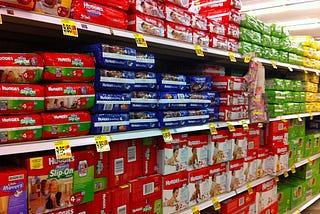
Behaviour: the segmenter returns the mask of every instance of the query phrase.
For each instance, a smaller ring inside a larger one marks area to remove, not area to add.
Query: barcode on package
[[[143,195],[145,195],[152,194],[154,191],[154,182],[149,183],[145,184],[143,186]]]
[[[115,159],[114,162],[114,167],[115,175],[119,175],[124,173],[124,159],[122,158],[118,158],[120,159]]]
[[[103,110],[108,111],[112,110],[113,108],[113,104],[104,104],[104,106]]]
[[[281,122],[278,126],[278,130],[283,130],[284,128],[284,124],[282,123]]]
[[[239,206],[242,206],[243,205],[245,201],[244,202],[244,197],[241,197],[239,201]]]
[[[306,173],[306,179],[310,178],[311,176],[312,178],[312,170],[308,170]]]
[[[271,211],[269,208],[267,211],[266,209],[266,214],[270,214],[270,210]]]
[[[109,126],[102,126],[102,133],[109,133],[111,131],[111,127]]]
[[[136,161],[136,146],[130,146],[132,147],[128,147],[128,162],[132,162]]]
[[[124,205],[117,208],[117,214],[127,214],[126,209],[126,205]]]

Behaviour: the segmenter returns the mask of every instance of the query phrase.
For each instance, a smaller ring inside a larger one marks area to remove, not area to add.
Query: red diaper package
[[[97,4],[80,0],[74,0],[72,6],[71,18],[79,20],[93,23],[111,27],[122,29],[127,29],[128,21],[127,14],[124,12],[120,10],[110,7]]]
[[[217,10],[207,11],[201,15],[207,15],[207,18],[214,21],[219,22],[225,23],[229,23],[231,22],[240,25],[241,20],[241,16],[239,11],[234,9],[219,9],[221,10]]]
[[[45,64],[45,68],[43,74],[43,79],[46,80],[51,81],[74,82],[86,82],[93,81],[95,77],[95,62],[93,57],[82,54],[72,53],[55,53],[43,52],[45,53],[40,53],[44,60]]]
[[[220,106],[219,109],[219,119],[223,121],[236,120],[246,119],[248,116],[248,109],[244,106]]]
[[[112,209],[111,198],[112,191],[110,190],[105,190],[95,193],[94,198],[94,202],[93,200],[94,206],[92,206],[93,210],[92,209],[92,214],[100,214],[104,213],[106,214],[111,213]]]
[[[240,26],[235,24],[229,23],[231,24],[228,24],[227,32],[227,36],[228,36],[235,39],[239,39],[240,33]]]
[[[37,140],[41,139],[42,135],[42,121],[40,115],[35,114],[31,114],[29,115],[24,115],[4,116],[0,116],[0,144],[3,143],[10,143],[28,141],[33,140]]]
[[[226,76],[216,76],[214,77],[213,78],[213,90],[216,91],[220,91],[224,92],[229,91],[244,91],[245,89],[245,82],[244,78],[240,77]]]
[[[238,52],[239,47],[239,43],[238,39],[230,38],[228,38],[228,51],[234,52]]]
[[[228,24],[226,23],[222,23],[211,20],[208,20],[208,31],[211,33],[223,36],[226,36],[227,34]]]
[[[207,30],[208,21],[206,17],[196,14],[192,14],[191,16],[192,18],[191,23],[191,27],[194,28],[199,29],[197,30],[207,31],[208,29]]]
[[[95,99],[95,91],[92,84],[78,83],[57,83],[53,84],[49,84],[45,85],[45,110],[58,110],[60,111],[77,110],[91,109],[94,105]]]
[[[41,112],[44,110],[44,91],[43,86],[38,85],[26,84],[0,84],[0,114],[21,114]]]
[[[149,175],[156,174],[157,172],[157,138],[143,138],[142,141],[142,175]]]
[[[130,191],[131,189],[129,184],[125,184],[125,185],[120,186],[111,190],[111,205],[112,203],[111,210],[110,214],[125,214],[130,213]]]
[[[0,3],[0,5],[3,5],[11,7],[18,8],[25,10],[33,10],[35,2],[36,1],[30,0],[1,0]]]
[[[80,136],[88,134],[90,130],[91,120],[90,113],[88,112],[64,112],[60,113],[42,113],[41,115],[44,126],[43,127],[43,138],[52,138],[63,137]]]
[[[210,36],[210,47],[217,48],[225,50],[229,49],[228,48],[228,38],[224,36],[212,34]]]
[[[169,2],[184,8],[188,9],[190,5],[190,0],[159,0],[157,1],[164,2]]]
[[[111,7],[120,9],[126,11],[129,9],[130,4],[130,0],[90,0],[90,2],[92,2],[103,5],[109,6]]]
[[[192,30],[190,27],[182,26],[184,25],[179,25],[172,23],[166,23],[165,26],[166,38],[177,40],[185,42],[192,43]]]
[[[195,29],[194,28],[192,32],[193,34],[193,42],[195,45],[199,45],[203,47],[209,47],[209,40],[210,42],[209,34],[203,31]]]
[[[44,68],[44,64],[42,59],[39,55],[31,53],[30,54],[26,53],[0,53],[0,82],[5,83],[35,83],[41,81],[42,77],[42,73]]]
[[[150,34],[156,36],[164,37],[165,35],[165,25],[163,20],[141,14],[137,13],[139,14],[135,14],[129,15],[128,30],[129,30],[145,34]]]
[[[162,3],[152,0],[132,0],[131,6],[130,7],[130,11],[133,13],[141,13],[146,15],[151,16],[162,19],[164,18],[164,6]]]
[[[168,4],[165,4],[165,20],[171,22],[182,25],[186,26],[190,26],[191,24],[191,15],[188,11],[173,4]]]
[[[239,10],[240,10],[242,5],[241,0],[230,0],[216,1],[219,3],[215,3],[211,0],[201,0],[201,4],[206,6],[201,6],[200,9],[200,13],[213,10],[225,9],[229,9],[233,8]]]
[[[60,1],[54,0],[37,0],[35,4],[34,11],[39,13],[50,14],[57,16],[65,17],[69,17],[71,9],[72,0],[58,0]]]
[[[91,148],[94,154],[94,167],[95,165],[94,174],[94,191],[96,192],[104,190],[107,188],[107,182],[108,170],[109,162],[108,164],[109,159],[108,157],[109,153],[105,152],[97,152],[96,147],[96,145],[91,146]]]

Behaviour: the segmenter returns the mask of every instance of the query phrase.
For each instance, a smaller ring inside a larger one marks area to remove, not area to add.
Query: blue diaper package
[[[83,52],[93,54],[96,60],[96,63],[98,67],[110,68],[127,69],[131,69],[135,68],[136,64],[136,50],[132,48],[126,47],[120,47],[122,46],[104,44],[98,43],[100,44],[95,44],[89,45],[83,48]]]
[[[209,114],[207,110],[206,109],[203,109],[199,110],[188,110],[188,115],[186,125],[199,125],[207,123],[209,119]]]
[[[180,92],[182,93],[176,92],[160,92],[158,93],[159,105],[159,109],[162,110],[167,110],[182,109],[186,109],[189,103],[189,93]]]
[[[103,93],[97,92],[96,95],[95,100],[95,104],[92,110],[93,113],[118,112],[129,112],[130,110],[131,98],[131,94],[129,93]]]
[[[92,116],[91,134],[98,134],[116,132],[126,131],[129,130],[129,114],[96,114]]]
[[[144,111],[142,112],[130,112],[130,129],[132,130],[143,129],[154,128],[158,128],[159,126],[159,121],[156,112],[150,112]]]
[[[202,92],[204,93],[190,93],[189,95],[190,99],[188,104],[187,107],[189,109],[202,109],[206,108],[210,106],[210,101],[209,97],[206,92]]]
[[[134,91],[132,92],[131,93],[131,110],[138,111],[152,110],[156,110],[158,107],[158,96],[157,92],[150,92],[138,91]]]
[[[157,79],[160,92],[161,91],[185,91],[189,89],[189,87],[187,84],[187,77],[183,75],[175,74],[157,74]]]
[[[192,76],[188,77],[188,78],[190,86],[191,92],[196,92],[211,91],[213,86],[212,83],[212,77],[210,76]]]
[[[134,85],[134,90],[139,91],[153,91],[158,89],[157,81],[156,77],[156,73],[152,72],[141,71],[137,71],[135,72]]]
[[[207,108],[207,109],[209,116],[209,122],[212,122],[219,121],[219,107],[211,107]]]
[[[143,70],[150,70],[154,69],[155,65],[155,58],[153,54],[147,53],[136,52],[136,69]]]
[[[134,72],[130,71],[107,70],[105,69],[96,69],[95,88],[96,90],[101,91],[118,91],[116,92],[123,91],[121,92],[132,91],[134,88]]]
[[[158,113],[160,128],[169,127],[178,127],[186,125],[186,121],[187,122],[185,118],[188,116],[188,111],[184,110],[179,110],[181,111],[164,111],[158,112]]]
[[[210,100],[210,107],[220,106],[220,93],[218,92],[206,92],[209,100]]]

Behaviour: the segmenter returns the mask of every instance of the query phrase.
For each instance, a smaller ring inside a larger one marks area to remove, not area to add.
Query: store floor
[[[302,212],[302,214],[319,214],[320,212],[320,200],[317,201],[311,206]]]

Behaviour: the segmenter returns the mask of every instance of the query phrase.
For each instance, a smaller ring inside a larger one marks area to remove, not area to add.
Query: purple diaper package
[[[129,112],[130,108],[131,100],[131,94],[129,93],[103,93],[97,92],[99,93],[96,93],[95,101],[95,105],[92,110],[93,113],[103,113],[108,112],[106,113],[121,112]]]
[[[152,72],[141,71],[137,71],[135,72],[134,83],[134,90],[139,91],[152,91],[157,90],[158,85],[157,84],[156,73]]]
[[[151,112],[143,111],[141,112],[130,112],[130,129],[132,130],[143,129],[154,128],[158,128],[159,126],[159,121],[156,112]]]
[[[206,92],[209,100],[210,100],[210,107],[220,106],[220,92]]]
[[[160,92],[158,93],[159,109],[162,110],[167,110],[182,109],[186,109],[189,104],[190,99],[189,98],[189,93],[180,92],[182,93],[176,92]]]
[[[212,122],[219,121],[219,107],[211,107],[207,108],[207,109],[209,116],[209,122]]]
[[[175,74],[157,74],[157,79],[160,92],[161,91],[185,91],[189,89],[188,85],[187,84],[187,77],[183,75]]]
[[[135,64],[136,69],[143,70],[150,70],[154,69],[155,65],[155,58],[153,54],[147,53],[136,52],[136,66]]]
[[[140,111],[150,110],[154,110],[158,108],[158,96],[157,92],[152,92],[138,91],[134,91],[132,92],[131,93],[131,110]]]
[[[188,77],[188,78],[190,86],[191,92],[196,92],[211,91],[212,89],[212,77],[210,76],[192,76]]]
[[[188,110],[188,117],[187,115],[186,125],[199,125],[207,123],[209,119],[209,115],[207,110],[205,109],[201,109],[203,110]]]
[[[95,44],[89,45],[83,48],[83,52],[92,54],[95,57],[96,63],[98,67],[111,68],[126,69],[130,69],[135,68],[136,64],[136,50],[132,48],[127,47],[123,47],[115,45],[102,44],[98,43],[100,44]]]
[[[187,107],[189,109],[203,109],[209,107],[211,102],[209,98],[209,97],[206,92],[202,92],[204,93],[190,93],[189,95],[190,99],[188,104]]]
[[[177,127],[186,125],[186,121],[187,122],[185,118],[188,116],[188,111],[184,110],[179,110],[181,111],[166,111],[158,112],[158,113],[160,128],[169,127]]]
[[[92,115],[91,134],[98,134],[116,132],[126,131],[129,130],[129,114],[94,114],[96,115]]]
[[[96,90],[101,91],[118,91],[116,92],[123,91],[121,92],[132,91],[134,88],[134,72],[130,71],[109,70],[103,69],[96,69],[95,88]]]

